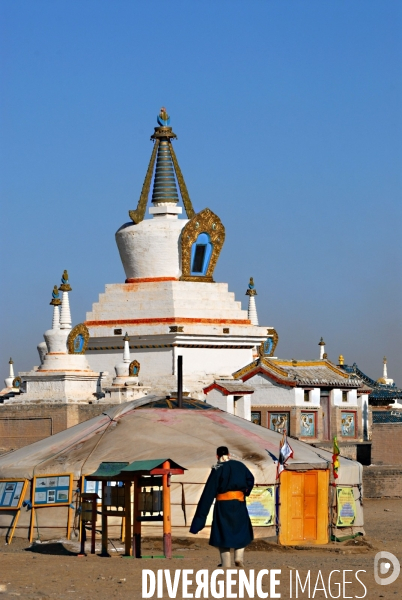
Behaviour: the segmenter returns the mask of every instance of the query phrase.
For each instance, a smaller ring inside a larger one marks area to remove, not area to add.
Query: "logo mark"
[[[400,564],[397,558],[391,553],[384,551],[380,551],[382,552],[377,553],[374,560],[374,575],[376,583],[380,585],[388,585],[394,582],[398,577],[400,573]],[[392,565],[394,571],[387,577],[382,577],[379,575],[386,575],[390,570]]]

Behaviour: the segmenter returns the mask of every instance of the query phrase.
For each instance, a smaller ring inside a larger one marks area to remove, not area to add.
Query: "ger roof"
[[[245,381],[252,377],[258,372],[262,372],[279,383],[285,385],[292,387],[307,385],[326,386],[354,388],[360,387],[362,382],[355,374],[346,373],[326,359],[314,361],[271,359],[264,357],[256,360],[233,374],[236,379],[241,379]]]

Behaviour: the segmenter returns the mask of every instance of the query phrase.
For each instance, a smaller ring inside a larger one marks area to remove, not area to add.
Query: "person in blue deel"
[[[227,568],[231,566],[230,548],[234,548],[234,555],[235,565],[244,568],[244,549],[253,539],[253,531],[246,504],[245,497],[249,495],[254,485],[254,478],[251,472],[242,462],[230,459],[228,447],[220,446],[216,452],[218,462],[212,469],[198,504],[190,529],[191,533],[196,534],[203,529],[211,506],[215,498],[215,503],[209,544],[219,548],[221,559],[221,566]]]

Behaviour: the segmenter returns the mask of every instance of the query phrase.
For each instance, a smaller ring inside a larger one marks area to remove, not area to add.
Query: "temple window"
[[[200,233],[197,239],[192,246],[191,251],[191,275],[205,275],[207,272],[212,253],[212,249],[213,247],[208,234],[206,233]]]
[[[304,390],[304,400],[305,402],[309,402],[310,398],[310,394],[309,390]]]
[[[342,391],[342,402],[347,402],[348,400],[348,392],[346,391]]]

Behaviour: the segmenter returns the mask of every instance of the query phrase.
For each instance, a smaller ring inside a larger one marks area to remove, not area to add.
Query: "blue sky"
[[[196,211],[207,206],[219,215],[226,228],[226,241],[215,274],[216,281],[226,281],[246,308],[245,292],[250,274],[255,278],[260,323],[276,327],[279,334],[278,356],[285,358],[317,358],[319,337],[325,337],[329,358],[336,362],[340,353],[375,378],[381,376],[383,354],[388,356],[389,375],[402,385],[401,172],[402,3],[365,0],[311,1],[170,1],[2,1],[1,10],[1,179],[2,215],[1,371],[6,375],[8,357],[13,356],[17,370],[25,371],[38,363],[36,346],[51,323],[50,293],[65,267],[70,271],[72,320],[81,323],[106,284],[125,280],[113,233],[128,219],[127,210],[136,207],[152,148],[149,141],[160,105],[166,105],[179,140],[174,145]]]

